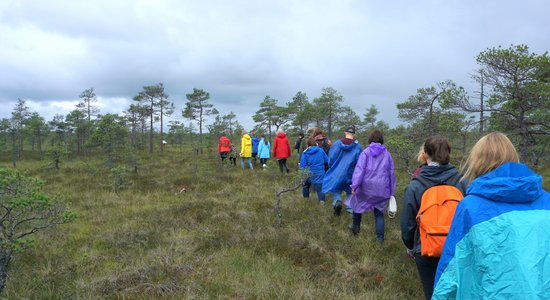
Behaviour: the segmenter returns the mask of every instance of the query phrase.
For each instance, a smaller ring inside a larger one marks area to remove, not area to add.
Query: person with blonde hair
[[[418,177],[423,167],[427,165],[427,160],[426,155],[424,151],[424,144],[422,144],[419,149],[417,156],[417,161],[422,164],[418,166],[412,174],[411,177],[412,178]]]
[[[515,147],[505,135],[499,132],[493,132],[481,138],[473,147],[464,165],[464,178],[471,182],[463,199],[457,207],[443,250],[437,270],[434,287],[433,299],[550,299],[550,260],[548,256],[550,245],[550,194],[542,188],[542,177],[530,170],[527,165],[520,163]]]

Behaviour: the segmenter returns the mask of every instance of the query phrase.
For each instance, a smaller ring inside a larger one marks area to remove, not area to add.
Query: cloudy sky
[[[417,88],[430,86],[440,81],[452,79],[472,93],[476,87],[468,75],[476,69],[475,56],[486,48],[526,43],[534,53],[542,53],[550,50],[550,0],[449,0],[443,1],[431,0],[400,1],[302,0],[288,1],[139,0],[48,1],[0,0],[0,118],[9,118],[18,98],[26,100],[29,106],[49,120],[57,113],[65,114],[74,109],[80,92],[93,86],[99,98],[101,113],[113,112],[120,113],[127,108],[144,85],[152,85],[162,82],[177,108],[174,118],[180,120],[186,93],[190,93],[194,87],[209,91],[213,105],[223,114],[234,111],[242,124],[249,128],[253,123],[251,116],[258,108],[259,103],[267,94],[285,104],[299,91],[306,92],[310,100],[319,96],[322,87],[333,87],[344,96],[345,103],[362,115],[372,103],[381,111],[379,117],[393,125],[398,124],[396,104],[414,94]]]

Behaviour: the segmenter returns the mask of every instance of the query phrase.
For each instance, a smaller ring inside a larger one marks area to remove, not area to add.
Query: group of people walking
[[[284,131],[278,130],[273,143],[273,154],[271,148],[271,144],[263,134],[260,139],[252,131],[252,138],[246,131],[242,133],[240,151],[239,155],[241,158],[241,167],[244,171],[247,165],[251,170],[255,167],[258,157],[263,168],[267,168],[267,162],[272,156],[276,158],[281,172],[289,172],[289,168],[287,164],[287,160],[291,155],[291,150],[289,141]],[[229,156],[230,161],[235,165],[237,156],[235,147],[224,133],[219,137],[218,148],[218,152],[223,163]]]
[[[435,270],[435,279],[431,279],[434,262],[429,262],[423,268],[426,272],[422,279],[426,298],[441,299],[472,299],[476,298],[495,299],[550,299],[550,262],[548,258],[550,239],[550,194],[542,188],[542,177],[533,172],[527,165],[520,163],[516,149],[509,139],[503,133],[495,132],[482,137],[473,147],[464,164],[460,185],[465,189],[465,196],[458,204],[440,257]],[[408,246],[416,244],[416,240],[411,244],[409,238],[405,237]],[[420,176],[429,173],[429,169],[420,171]],[[426,286],[425,281],[435,283],[430,287]],[[402,221],[407,222],[407,216],[403,215]],[[427,154],[429,168],[431,156]]]
[[[426,299],[475,299],[479,298],[512,299],[550,299],[550,261],[548,257],[550,241],[550,194],[542,188],[542,178],[519,161],[517,150],[505,134],[494,132],[483,137],[474,145],[460,170],[451,164],[451,146],[447,139],[440,136],[429,137],[420,147],[418,159],[421,164],[411,177],[411,181],[406,187],[401,208],[401,236],[408,256],[415,261]],[[396,180],[393,158],[385,146],[382,133],[377,130],[371,131],[365,148],[355,139],[356,129],[352,125],[344,131],[344,137],[332,143],[319,128],[312,128],[299,136],[294,148],[300,158],[300,168],[309,174],[302,187],[303,197],[308,198],[312,189],[321,203],[325,203],[327,194],[332,195],[333,215],[340,216],[344,207],[351,215],[351,223],[348,228],[351,235],[359,234],[363,213],[373,211],[376,239],[382,244],[384,240],[384,214],[388,207],[388,199],[396,193]],[[288,138],[281,130],[274,141],[273,154],[278,159],[281,172],[288,171],[286,160],[291,154]],[[244,133],[241,147],[241,165],[244,170],[244,161],[247,157],[251,169],[250,157],[254,157],[254,139]],[[269,149],[269,142],[262,136],[258,150]],[[429,225],[428,222],[442,222],[446,217],[449,223],[444,226]]]
[[[517,151],[507,136],[499,132],[493,132],[482,137],[472,148],[460,171],[450,163],[451,147],[447,139],[437,136],[428,138],[419,151],[418,159],[422,164],[412,175],[412,179],[405,191],[401,215],[401,235],[409,257],[415,261],[426,299],[550,299],[550,263],[548,259],[550,236],[550,194],[542,188],[542,178],[519,161]],[[446,226],[433,225],[447,218]]]
[[[461,172],[450,163],[451,147],[447,139],[439,136],[430,137],[422,145],[418,156],[421,166],[413,173],[411,181],[405,189],[401,215],[401,235],[409,256],[415,261],[426,299],[550,299],[550,262],[548,258],[550,239],[550,194],[542,188],[542,178],[519,161],[518,155],[512,142],[503,133],[495,132],[483,137],[475,144],[465,162]],[[356,141],[354,128],[347,128],[344,137],[331,146],[327,156],[320,146],[323,139],[308,138],[308,147],[302,155],[301,168],[308,168],[311,175],[304,185],[304,197],[309,197],[309,188],[314,187],[320,201],[325,201],[325,193],[333,193],[334,214],[339,215],[341,210],[341,193],[345,191],[347,196],[346,206],[352,214],[352,223],[349,228],[351,234],[359,233],[362,213],[373,210],[376,237],[379,242],[384,242],[384,213],[387,209],[388,199],[395,194],[396,182],[392,157],[385,147],[382,134],[376,130],[369,135],[367,148],[361,151],[361,145]],[[449,218],[446,226],[436,226],[442,220],[430,220],[430,218],[442,219]]]
[[[395,193],[396,183],[393,160],[391,155],[384,145],[383,134],[375,129],[368,138],[368,147],[364,149],[356,138],[356,130],[355,126],[350,126],[343,132],[344,137],[332,144],[320,130],[316,128],[311,130],[311,134],[307,140],[307,147],[301,155],[300,168],[308,171],[311,176],[304,182],[303,193],[304,198],[309,198],[309,191],[312,187],[316,191],[319,202],[324,203],[326,198],[325,194],[331,194],[334,215],[340,216],[344,205],[348,213],[352,214],[352,222],[349,227],[350,234],[359,235],[363,213],[372,211],[374,215],[376,238],[382,244],[384,240],[384,213],[387,207],[388,199]],[[342,193],[346,193],[346,201],[342,200]]]

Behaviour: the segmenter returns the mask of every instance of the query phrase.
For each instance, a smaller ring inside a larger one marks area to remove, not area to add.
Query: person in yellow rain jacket
[[[241,149],[240,153],[241,159],[241,166],[244,171],[245,167],[245,158],[247,158],[250,169],[254,169],[251,161],[252,151],[252,144],[250,135],[245,131],[243,131],[243,135],[241,141]]]

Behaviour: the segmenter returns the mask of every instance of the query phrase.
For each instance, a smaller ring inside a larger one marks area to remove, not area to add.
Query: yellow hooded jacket
[[[252,145],[251,138],[249,134],[244,134],[241,140],[241,149],[240,156],[243,157],[247,158],[252,156]]]

